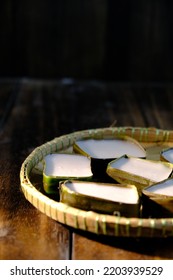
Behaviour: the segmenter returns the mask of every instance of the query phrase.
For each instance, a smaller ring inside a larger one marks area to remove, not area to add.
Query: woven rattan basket
[[[49,197],[42,192],[32,180],[32,174],[38,170],[40,171],[40,177],[41,179],[42,165],[42,161],[45,156],[51,153],[57,152],[72,151],[72,146],[76,140],[90,138],[102,139],[111,138],[122,135],[127,135],[139,141],[143,145],[147,152],[147,157],[153,159],[159,159],[161,150],[173,146],[173,131],[164,130],[153,128],[127,127],[112,127],[110,128],[102,128],[79,131],[56,138],[34,149],[28,157],[26,158],[21,167],[20,176],[21,187],[25,197],[29,202],[39,210],[56,221],[74,228],[97,234],[101,234],[109,236],[134,237],[162,237],[173,236],[173,218],[133,218],[119,217],[110,215],[100,214],[90,211],[84,211],[76,208],[70,207]]]

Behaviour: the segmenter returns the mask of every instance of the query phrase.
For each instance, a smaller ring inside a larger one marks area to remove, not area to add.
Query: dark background
[[[78,79],[91,79],[111,81],[150,82],[171,82],[173,75],[173,0],[123,0],[119,1],[113,0],[0,0],[0,77],[29,77],[34,78],[57,79],[67,77]]]

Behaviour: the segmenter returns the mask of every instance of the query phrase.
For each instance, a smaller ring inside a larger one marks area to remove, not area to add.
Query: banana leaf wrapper
[[[158,181],[147,177],[146,175],[145,177],[146,170],[143,170],[143,174],[142,176],[132,172],[128,172],[119,168],[112,167],[112,165],[113,163],[122,159],[134,159],[137,161],[141,159],[134,158],[126,155],[125,155],[120,158],[115,160],[114,160],[108,164],[107,169],[106,171],[108,175],[116,181],[120,183],[125,184],[135,185],[137,188],[140,194],[143,189],[144,188],[156,183],[158,183]],[[161,164],[164,166],[169,168],[169,173],[165,179],[164,176],[162,180],[166,179],[172,176],[173,168],[173,164],[166,162],[150,160],[144,160],[147,162],[153,164],[151,163],[157,164]]]
[[[60,197],[60,202],[61,202],[75,208],[81,209],[87,211],[92,211],[104,214],[109,214],[118,216],[131,217],[139,217],[140,213],[140,200],[138,196],[138,200],[134,203],[125,203],[117,201],[113,201],[101,198],[95,197],[91,195],[86,195],[70,190],[68,186],[66,186],[70,183],[77,182],[75,181],[65,181],[60,183],[59,189]],[[122,185],[122,188],[130,189],[132,191],[136,191],[136,187],[135,186],[127,185]],[[103,183],[98,183],[98,184],[103,186],[105,184]],[[94,182],[88,184],[93,184],[93,189],[94,187]],[[121,187],[120,183],[117,187]],[[108,184],[112,186],[114,185],[112,184]],[[107,188],[107,186],[104,187]],[[116,189],[116,184],[115,187]]]
[[[159,189],[160,187],[165,185],[171,183],[172,185],[173,186],[173,178],[168,178],[168,179],[153,185],[142,190],[142,196],[141,201],[143,206],[142,207],[142,216],[145,218],[159,218],[163,217],[166,218],[173,217],[173,187],[172,188],[172,193],[169,194],[171,195],[164,194],[164,190],[163,188],[162,193],[156,193],[152,191],[154,187],[155,188]]]
[[[84,158],[88,160],[88,164],[90,169],[89,172],[82,176],[80,175],[80,171],[78,175],[57,175],[46,174],[46,161],[44,162],[43,177],[43,186],[45,193],[50,194],[54,194],[56,195],[58,191],[59,184],[61,181],[77,179],[75,180],[84,180],[88,181],[92,180],[93,175],[91,169],[91,159],[84,156],[80,155],[79,158]],[[77,157],[77,155],[71,154],[69,154],[69,156],[72,160]],[[79,170],[80,168],[80,162],[78,168]],[[64,154],[59,154],[60,156],[64,156],[62,155]],[[66,156],[66,154],[64,155],[65,156]],[[66,173],[68,174],[68,172]],[[73,162],[72,163],[73,165]],[[81,168],[82,170],[82,167]]]
[[[164,161],[168,162],[173,163],[173,147],[168,147],[170,148],[163,149],[160,154],[160,158],[163,162]]]
[[[84,155],[91,158],[91,167],[93,175],[93,179],[96,181],[111,182],[109,183],[113,182],[108,175],[106,171],[107,167],[108,164],[112,161],[120,157],[118,156],[120,155],[116,156],[115,157],[116,151],[113,151],[112,157],[106,157],[102,158],[94,156],[92,156],[92,154],[87,152],[86,150],[81,148],[76,141],[73,146],[74,153],[75,152]],[[146,158],[146,151],[144,148],[138,141],[131,137],[127,136],[118,136],[115,138],[110,140],[121,140],[127,142],[134,145],[139,149],[141,150],[141,154],[140,158]],[[92,140],[101,141],[101,139],[93,139],[89,138],[90,139],[80,140],[78,141],[83,141]],[[120,156],[124,155],[124,153],[123,152]],[[103,139],[102,140],[106,141],[107,140]],[[109,140],[111,139],[106,139]],[[106,145],[105,148],[106,150]]]

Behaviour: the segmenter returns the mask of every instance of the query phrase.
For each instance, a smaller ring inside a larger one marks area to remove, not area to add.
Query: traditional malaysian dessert
[[[161,160],[166,161],[172,163],[173,163],[173,147],[172,147],[162,150],[160,156]]]
[[[173,170],[173,164],[166,162],[160,161],[156,161],[131,157],[125,155],[109,163],[107,167],[107,174],[112,177],[112,178],[118,182],[123,183],[133,184],[137,186],[139,191],[145,187],[149,186],[160,181],[167,179],[171,174]]]
[[[75,181],[76,180],[68,181],[61,182],[60,187],[60,201],[70,206],[88,211],[93,211],[101,213],[105,213],[114,215],[130,217],[135,217],[139,216],[139,210],[140,206],[139,201],[139,196],[137,190],[135,186],[119,184],[110,184],[102,183]]]
[[[143,216],[148,217],[173,217],[173,178],[170,178],[143,189],[142,191],[143,211],[142,209],[143,215]]]
[[[87,157],[82,155],[74,154],[48,154],[44,159],[43,181],[43,184],[45,192],[50,194],[53,193],[57,193],[59,181],[69,179],[90,180],[92,177],[91,164],[91,160]]]
[[[121,137],[112,139],[85,139],[76,141],[73,146],[74,151],[81,154],[91,157],[91,166],[93,174],[97,176],[97,177],[104,176],[106,173],[107,164],[111,161],[115,159],[120,157],[125,154],[132,156],[141,158],[145,158],[146,156],[146,152],[144,148],[139,144],[139,142],[132,138],[127,136],[123,136],[125,137]]]

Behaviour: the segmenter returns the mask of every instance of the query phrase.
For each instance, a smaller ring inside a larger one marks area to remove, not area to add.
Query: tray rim
[[[61,202],[55,201],[39,191],[32,183],[29,177],[31,172],[40,161],[42,161],[45,156],[51,153],[61,151],[71,147],[76,140],[91,138],[99,139],[114,138],[118,136],[123,136],[127,135],[141,142],[147,142],[151,143],[162,142],[173,142],[173,130],[166,130],[150,127],[140,127],[122,126],[120,127],[113,127],[97,128],[77,131],[57,137],[35,148],[24,161],[21,166],[20,173],[20,183],[21,189],[25,197],[33,206],[46,215],[60,223],[71,227],[77,229],[97,234],[118,237],[162,237],[173,236],[173,218],[135,218],[119,217],[105,214],[101,214],[91,211],[86,211],[66,205]]]

